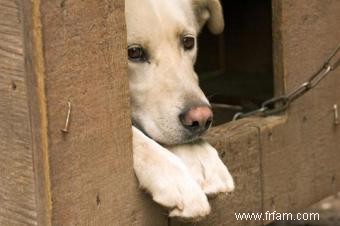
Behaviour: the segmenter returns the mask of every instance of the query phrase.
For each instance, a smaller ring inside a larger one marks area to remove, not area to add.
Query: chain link
[[[335,58],[340,51],[340,44],[328,58],[318,71],[311,76],[308,80],[285,95],[280,96],[272,98],[262,103],[261,108],[245,113],[239,112],[234,115],[233,120],[237,120],[243,118],[253,116],[267,116],[279,113],[286,110],[290,105],[294,101],[319,84],[330,72],[335,70],[340,64],[340,55],[337,60]]]

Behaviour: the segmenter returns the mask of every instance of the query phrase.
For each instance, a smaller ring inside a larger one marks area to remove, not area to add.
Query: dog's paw
[[[169,149],[182,160],[188,168],[193,177],[202,188],[206,195],[210,196],[214,196],[220,193],[229,193],[233,191],[235,187],[234,185],[234,181],[226,166],[223,163],[219,157],[217,151],[211,145],[204,141],[202,141],[192,144],[180,145]]]
[[[153,200],[158,203],[168,208],[169,208],[169,216],[179,218],[186,221],[196,221],[200,220],[206,216],[210,213],[210,206],[207,198],[205,194],[199,185],[195,181],[190,178],[176,178],[176,181],[172,181],[172,183],[167,185],[161,190],[153,195]]]
[[[234,181],[230,173],[227,168],[221,160],[218,155],[217,151],[211,145],[206,142],[202,143],[204,144],[199,145],[200,150],[199,154],[201,158],[200,159],[200,164],[201,162],[203,172],[202,172],[204,180],[202,182],[202,187],[204,191],[208,196],[212,196],[216,195],[220,193],[228,193],[232,192],[235,188]]]
[[[189,171],[181,159],[154,141],[147,137],[140,131],[136,128],[133,127],[133,146],[134,156],[133,154],[135,172],[141,187],[148,191],[151,195],[154,201],[163,206],[168,208],[170,216],[192,221],[201,219],[210,213],[210,208],[208,200],[204,192],[197,182],[192,177]]]

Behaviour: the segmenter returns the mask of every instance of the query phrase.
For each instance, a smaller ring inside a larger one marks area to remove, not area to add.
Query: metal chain
[[[318,71],[311,76],[306,82],[292,90],[292,91],[284,95],[272,98],[262,103],[261,108],[245,113],[239,112],[234,115],[233,120],[237,120],[243,118],[253,116],[267,116],[279,113],[285,110],[289,107],[291,103],[319,84],[330,72],[335,70],[340,64],[340,55],[337,60],[335,58],[340,51],[340,44],[328,58]]]

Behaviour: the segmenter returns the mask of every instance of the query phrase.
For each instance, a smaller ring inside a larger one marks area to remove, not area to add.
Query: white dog
[[[170,209],[169,216],[195,220],[200,219],[209,214],[210,208],[207,196],[230,192],[234,189],[234,182],[227,169],[219,158],[216,150],[210,145],[204,141],[199,139],[200,135],[210,127],[213,115],[208,101],[198,85],[198,78],[193,68],[196,59],[197,47],[197,35],[206,22],[210,31],[217,34],[223,31],[224,25],[222,9],[219,0],[126,0],[126,16],[128,39],[129,74],[133,128],[134,169],[141,186],[150,193],[154,201]]]

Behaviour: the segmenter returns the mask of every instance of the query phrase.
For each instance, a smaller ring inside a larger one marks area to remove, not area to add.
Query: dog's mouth
[[[161,145],[176,145],[192,143],[200,139],[202,135],[204,135],[210,127],[211,125],[204,129],[193,131],[189,128],[187,128],[183,127],[182,131],[183,131],[178,137],[176,142],[163,142],[156,139],[145,130],[143,126],[140,125],[136,120],[132,120],[132,125],[137,128],[141,131],[148,137],[154,140]]]
[[[179,137],[176,142],[172,142],[168,141],[164,142],[158,140],[147,132],[139,123],[133,121],[132,124],[134,126],[144,133],[146,136],[152,139],[161,145],[169,146],[170,145],[175,145],[186,144],[195,142],[201,138],[204,134],[206,134],[209,128],[205,130],[203,130],[193,133],[187,129],[185,128],[183,128],[183,133],[179,135]]]
[[[196,141],[196,140],[201,138],[201,136],[205,134],[209,129],[211,127],[211,123],[209,123],[209,124],[206,128],[198,130],[197,130],[193,132],[189,130],[187,134],[185,136],[183,140],[184,140],[183,143],[190,143]]]
[[[185,138],[181,144],[192,143],[199,139],[200,139],[201,135],[202,135],[206,132],[203,132],[200,134],[188,136],[186,139]]]

